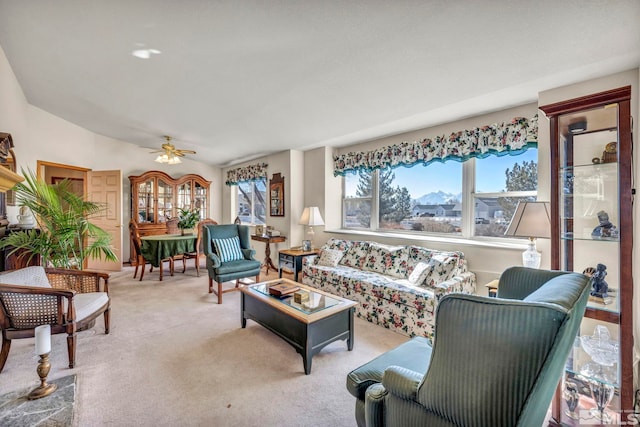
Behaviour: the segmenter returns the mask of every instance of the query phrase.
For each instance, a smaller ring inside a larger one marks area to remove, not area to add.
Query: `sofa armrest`
[[[476,285],[476,278],[475,273],[467,271],[432,287],[437,301],[438,301],[445,295],[451,293],[460,293],[471,294],[475,293]]]
[[[316,255],[310,255],[308,256],[302,257],[302,267],[306,266],[307,265],[313,265],[317,263],[318,256]]]

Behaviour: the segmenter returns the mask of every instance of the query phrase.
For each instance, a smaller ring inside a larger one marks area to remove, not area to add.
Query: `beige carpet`
[[[93,329],[79,334],[75,370],[68,369],[65,334],[53,335],[51,379],[77,373],[78,393],[74,423],[78,426],[354,426],[354,397],[346,391],[345,380],[348,372],[409,338],[356,318],[354,351],[348,352],[344,341],[332,343],[313,358],[311,375],[305,375],[300,355],[281,339],[252,321],[248,321],[246,330],[240,327],[239,292],[224,294],[224,305],[217,305],[215,296],[207,293],[207,273],[198,278],[193,268],[159,282],[157,272],[146,273],[143,282],[132,279],[133,270],[129,267],[111,278],[112,314],[111,334],[105,336],[102,318]],[[5,369],[0,375],[0,394],[38,385],[33,339],[14,340]]]

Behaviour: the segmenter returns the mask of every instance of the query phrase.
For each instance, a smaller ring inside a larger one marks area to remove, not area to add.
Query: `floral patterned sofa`
[[[476,285],[475,274],[468,271],[464,253],[457,251],[448,252],[433,250],[418,246],[389,246],[374,242],[342,240],[332,238],[322,247],[319,256],[305,258],[302,270],[302,283],[358,302],[356,309],[357,316],[409,336],[424,336],[432,339],[436,304],[443,295],[454,292],[474,294]]]

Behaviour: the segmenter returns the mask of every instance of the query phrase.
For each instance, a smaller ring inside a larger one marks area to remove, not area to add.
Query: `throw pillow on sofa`
[[[331,238],[323,245],[323,249],[324,248],[335,250],[341,250],[344,254],[351,246],[353,242],[352,241],[333,238]]]
[[[424,282],[428,275],[430,275],[433,269],[433,265],[428,262],[418,262],[414,267],[411,273],[407,277],[410,283],[417,286],[422,286]]]
[[[364,241],[354,241],[353,243],[347,250],[340,262],[341,265],[343,265],[359,269],[362,269],[364,263],[369,251],[370,242]]]
[[[369,247],[369,251],[366,258],[362,269],[403,279],[406,278],[407,268],[408,253],[405,246],[390,246],[372,242]]]
[[[412,275],[414,270],[419,263],[427,263],[430,261],[431,257],[433,251],[429,249],[423,247],[417,246],[410,246],[408,249],[407,274],[407,279]]]
[[[435,286],[451,278],[457,274],[460,257],[457,253],[434,253],[429,262],[432,267],[431,273],[428,280],[422,285],[427,286]]]
[[[319,265],[323,266],[336,267],[342,258],[343,256],[343,251],[336,249],[322,249],[319,259],[318,264]]]

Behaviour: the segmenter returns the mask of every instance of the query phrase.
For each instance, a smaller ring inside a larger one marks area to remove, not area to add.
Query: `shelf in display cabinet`
[[[560,240],[571,241],[578,241],[582,240],[587,241],[594,241],[603,242],[620,243],[620,238],[604,237],[593,237],[589,234],[584,234],[566,233],[560,236]]]

